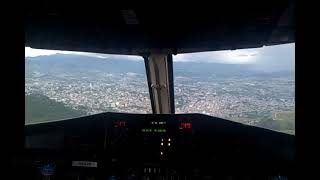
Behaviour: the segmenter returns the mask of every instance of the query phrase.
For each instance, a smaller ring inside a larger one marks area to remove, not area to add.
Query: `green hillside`
[[[246,124],[248,124],[248,122],[254,122],[252,125],[264,128],[282,132],[295,135],[295,113],[294,111],[290,111],[288,112],[280,112],[261,115],[262,114],[256,115],[254,115],[246,117],[235,117],[237,116],[231,117],[224,117],[227,119]]]
[[[47,97],[43,95],[38,95],[33,94],[31,95],[26,95],[25,98],[25,124],[41,122],[46,122],[56,120],[72,118],[82,116],[87,114],[83,111],[75,110],[71,108],[65,106],[63,103],[52,100]]]
[[[273,119],[269,118],[263,118],[258,124],[258,126],[274,130],[280,131],[285,133],[294,134],[295,134],[295,112],[278,112],[276,116],[274,114]]]

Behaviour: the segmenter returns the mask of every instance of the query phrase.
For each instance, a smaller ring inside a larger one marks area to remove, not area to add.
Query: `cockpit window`
[[[291,134],[295,134],[295,43],[258,48],[227,51],[222,51],[180,54],[173,57],[173,64],[176,113],[202,113],[250,125],[266,128]],[[25,47],[25,123],[27,124],[61,120],[105,112],[152,113],[143,58],[138,56],[128,56],[64,51],[42,50]]]
[[[106,112],[150,113],[151,113],[151,108],[144,63],[143,58],[138,56],[128,56],[88,53],[82,52],[58,51],[34,49],[26,47],[25,52],[25,124],[53,121]]]
[[[177,55],[173,57],[173,65],[175,92],[175,101],[176,113],[202,113],[231,120],[250,125],[256,126],[292,134],[295,134],[295,43],[291,44],[278,45],[252,49],[247,49],[228,51],[222,51],[182,54]]]

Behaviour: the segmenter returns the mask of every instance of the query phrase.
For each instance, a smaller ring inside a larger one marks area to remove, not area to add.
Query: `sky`
[[[266,46],[259,48],[245,49],[222,51],[205,52],[185,54],[179,54],[172,58],[176,61],[185,62],[194,62],[192,61],[202,62],[230,64],[246,64],[250,65],[257,70],[271,71],[273,70],[277,71],[282,70],[295,70],[295,43],[289,43],[291,44],[276,45],[270,46]]]
[[[243,49],[236,50],[218,51],[206,52],[194,53],[180,54],[173,56],[174,62],[194,62],[211,63],[234,64],[247,64],[258,70],[263,70],[267,71],[276,70],[294,70],[295,66],[295,43],[290,43],[292,44],[288,44],[269,46],[265,46],[261,48]],[[142,60],[142,58],[138,56],[115,55],[80,52],[66,51],[49,50],[37,49],[33,49],[29,47],[25,47],[25,57],[33,57],[45,55],[66,54],[71,54],[94,57],[105,59],[111,58],[120,57],[130,60]]]
[[[52,50],[40,49],[36,49],[28,47],[25,47],[25,57],[30,57],[45,56],[49,56],[59,54],[79,55],[82,56],[94,57],[102,59],[107,59],[113,57],[111,58],[121,57],[130,60],[142,60],[142,57],[129,55],[118,55],[108,54],[90,53],[84,52],[68,51]]]

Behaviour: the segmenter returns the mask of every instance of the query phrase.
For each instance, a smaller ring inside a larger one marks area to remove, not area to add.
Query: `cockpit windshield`
[[[265,128],[292,134],[295,134],[295,44],[288,44],[271,46],[259,48],[228,51],[222,51],[182,54],[173,57],[173,65],[175,92],[175,101],[176,113],[202,113],[231,120],[250,125],[259,126]]]
[[[151,113],[151,107],[143,58],[138,56],[130,56],[112,55],[78,52],[32,49],[26,46],[25,54],[25,124],[33,123],[53,121],[72,118],[106,112],[150,113]]]
[[[258,126],[295,135],[295,43],[258,48],[228,51],[222,51],[181,54],[173,56],[173,62],[175,105],[175,113],[202,113],[250,125]],[[144,62],[142,56],[130,56],[63,51],[43,50],[25,47],[25,124],[53,121],[72,118],[106,112],[152,113],[149,93]]]

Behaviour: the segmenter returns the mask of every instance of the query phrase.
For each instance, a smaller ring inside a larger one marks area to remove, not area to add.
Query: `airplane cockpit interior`
[[[108,7],[91,2],[93,13],[49,1],[40,8],[31,8],[25,12],[25,100],[26,110],[24,146],[23,154],[16,156],[15,164],[24,169],[26,179],[67,180],[153,180],[265,179],[294,179],[295,151],[294,118],[294,73],[286,68],[285,62],[294,63],[295,26],[294,21],[294,2],[290,0],[272,1],[258,1],[246,4],[241,1],[233,1],[213,2],[214,6],[198,8],[199,12],[189,8],[180,8],[168,5],[157,9],[152,7],[136,8]],[[283,68],[283,71],[272,73],[275,68]],[[271,71],[256,72],[265,67]]]

